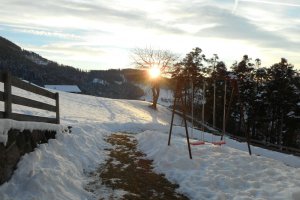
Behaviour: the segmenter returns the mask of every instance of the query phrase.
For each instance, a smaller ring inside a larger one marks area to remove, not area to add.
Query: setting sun
[[[160,74],[160,69],[157,67],[153,67],[149,69],[149,72],[150,78],[154,79],[160,76],[161,72]]]

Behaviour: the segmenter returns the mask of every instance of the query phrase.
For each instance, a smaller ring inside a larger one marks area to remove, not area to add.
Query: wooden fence
[[[6,118],[15,120],[20,121],[31,121],[40,122],[53,123],[60,124],[59,101],[59,93],[53,93],[49,91],[33,85],[23,81],[15,77],[11,76],[11,74],[7,72],[0,72],[0,82],[4,82],[4,92],[0,91],[0,101],[4,101],[4,112],[0,111],[0,118]],[[56,114],[56,118],[52,118],[36,116],[22,114],[14,113],[12,111],[12,104],[15,104],[48,111],[55,112]],[[34,100],[19,96],[12,94],[12,86],[34,93],[55,100],[55,106]]]

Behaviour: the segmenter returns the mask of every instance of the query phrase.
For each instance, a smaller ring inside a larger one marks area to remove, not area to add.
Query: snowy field
[[[71,94],[60,92],[61,121],[63,125],[69,125],[73,126],[71,134],[59,133],[55,140],[50,140],[48,144],[42,144],[33,152],[23,156],[11,180],[0,187],[0,200],[62,199],[67,200],[86,199],[90,200],[103,198],[108,199],[104,188],[96,195],[83,189],[90,180],[87,174],[103,164],[108,155],[106,149],[111,146],[103,138],[115,132],[126,132],[134,134],[139,142],[138,148],[146,153],[148,158],[154,160],[154,169],[158,172],[163,172],[170,181],[178,183],[180,186],[178,190],[190,198],[195,200],[204,199],[285,199],[300,200],[300,158],[266,150],[256,147],[252,147],[254,156],[248,156],[246,145],[226,138],[227,144],[220,147],[209,144],[200,146],[192,146],[193,161],[189,159],[186,141],[183,128],[175,125],[170,146],[167,146],[168,133],[171,114],[166,108],[159,106],[157,111],[150,109],[146,101],[115,100],[75,94]],[[42,113],[38,110],[27,112],[25,108],[16,106],[13,111],[23,113],[40,114],[45,117],[50,113]],[[207,141],[218,140],[207,133],[204,136]],[[193,137],[201,137],[200,131],[193,131]],[[176,123],[180,125],[181,121],[177,118]]]

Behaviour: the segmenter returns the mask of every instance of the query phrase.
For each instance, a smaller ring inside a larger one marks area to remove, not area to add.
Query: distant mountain
[[[115,70],[100,70],[84,71],[70,66],[62,65],[44,58],[36,53],[25,50],[8,40],[0,36],[0,70],[5,71],[10,71],[15,76],[41,86],[54,84],[57,85],[62,84],[77,85],[82,90],[84,94],[113,98],[137,99],[144,95],[143,90],[136,86],[136,83],[142,83],[145,79],[145,71],[135,69]]]

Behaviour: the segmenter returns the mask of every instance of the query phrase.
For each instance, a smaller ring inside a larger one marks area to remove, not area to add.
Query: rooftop
[[[80,93],[81,91],[77,85],[45,85],[45,88],[50,89],[51,89],[67,92]]]

